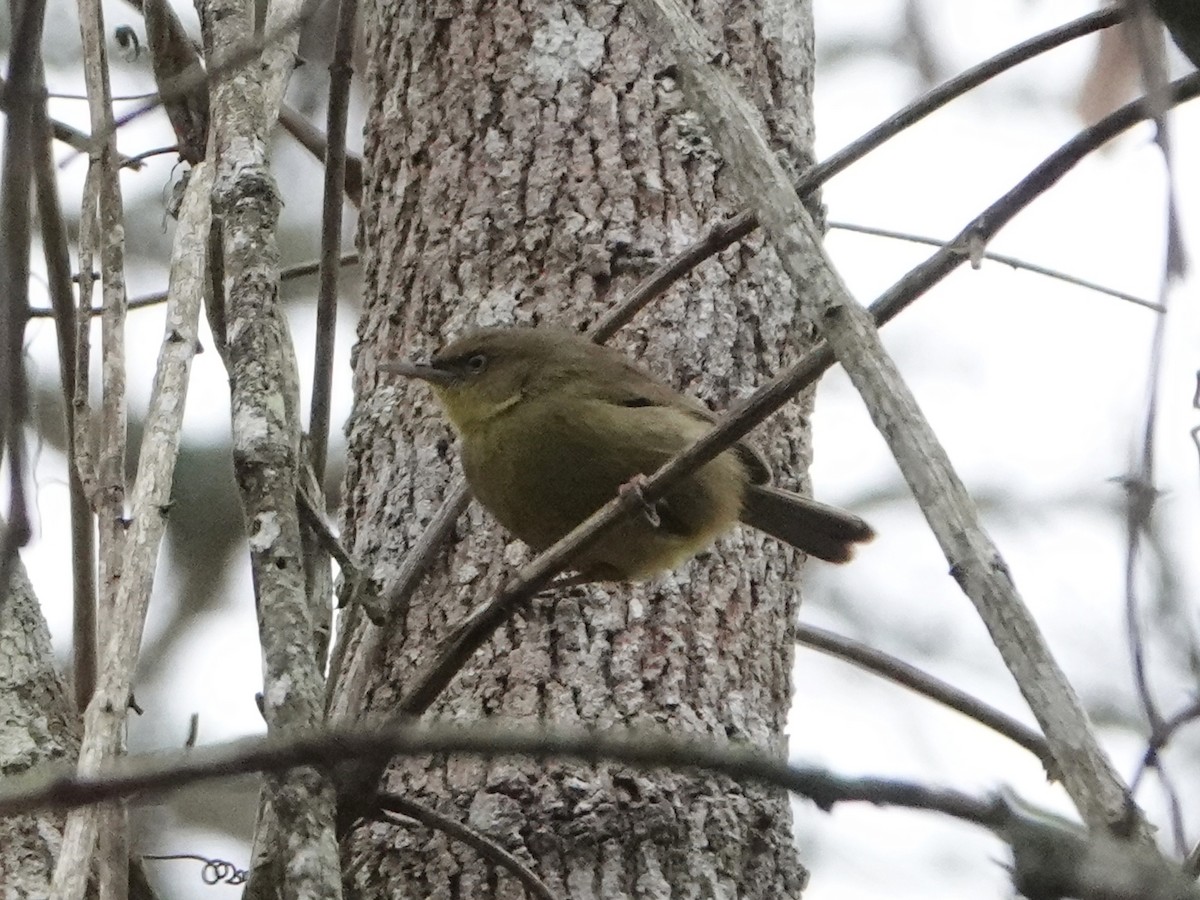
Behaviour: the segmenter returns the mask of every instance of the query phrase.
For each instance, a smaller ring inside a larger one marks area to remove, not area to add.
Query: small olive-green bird
[[[571,332],[549,329],[512,328],[479,330],[452,342],[425,364],[404,361],[383,364],[383,370],[428,381],[461,439],[464,470],[473,494],[505,527],[537,552],[549,547],[641,475],[649,475],[710,430],[716,417],[707,407],[660,382],[615,351]],[[873,538],[872,528],[858,516],[767,484],[771,473],[761,455],[742,442],[694,472],[643,515],[628,515],[575,562],[582,575],[598,580],[635,580],[666,570],[699,551],[739,520],[809,554],[835,563],[850,560],[853,544]]]

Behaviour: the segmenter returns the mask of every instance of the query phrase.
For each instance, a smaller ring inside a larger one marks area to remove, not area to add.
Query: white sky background
[[[1101,735],[1120,772],[1128,778],[1145,746],[1133,692],[1123,622],[1123,533],[1120,490],[1108,480],[1129,471],[1142,425],[1154,313],[1114,299],[990,262],[979,271],[961,270],[886,328],[885,340],[971,491],[1060,663],[1104,728]],[[848,381],[838,369],[823,379],[817,405],[813,477],[820,499],[850,505],[871,519],[880,536],[851,567],[812,566],[802,617],[913,661],[1028,723],[1032,720],[971,607],[946,573],[947,566]],[[1081,127],[1072,109],[1096,43],[1091,38],[1041,57],[951,105],[832,181],[823,194],[831,218],[948,238]],[[1029,800],[1067,813],[1071,807],[1030,755],[957,715],[813,651],[797,651],[797,701],[791,725],[792,758],[850,775],[896,776],[978,793],[1009,784]],[[1163,173],[1149,128],[1143,126],[1091,157],[1004,230],[990,248],[1155,299],[1163,258]],[[1009,897],[1002,845],[975,829],[922,814],[840,806],[829,816],[797,802],[797,839],[813,875],[807,896],[821,900],[907,895],[926,898]],[[1158,432],[1159,519],[1186,613],[1167,615],[1151,648],[1158,699],[1168,715],[1195,692],[1179,648],[1196,619],[1189,600],[1200,573],[1188,546],[1200,513],[1197,454],[1188,432],[1200,419],[1193,409],[1198,323],[1194,276],[1174,292]],[[818,157],[826,157],[925,90],[910,62],[890,49],[902,29],[903,0],[817,1],[819,48],[856,47],[851,53],[824,53],[816,82]],[[192,710],[200,713],[202,741],[216,741],[262,730],[249,688],[261,678],[251,604],[228,603],[181,646],[169,684],[138,698],[182,742]],[[947,75],[1094,7],[1089,2],[994,2],[985,4],[924,0],[935,48]],[[66,500],[63,461],[46,449],[36,463],[39,539],[23,554],[61,651],[69,641],[69,589],[62,561]],[[868,303],[931,249],[835,231],[828,246],[853,292]],[[1200,261],[1200,139],[1200,105],[1194,103],[1173,116],[1184,229],[1191,258]],[[290,148],[276,156],[297,177],[284,177],[283,227],[307,234],[292,259],[314,258],[321,175],[315,165]],[[187,419],[191,439],[216,441],[228,426],[225,373],[212,353],[198,357]],[[249,850],[215,832],[175,829],[166,807],[152,809],[144,852],[196,852],[246,864]],[[1200,839],[1195,772],[1197,741],[1184,732],[1167,753],[1168,766],[1182,795],[1190,840]],[[202,887],[191,863],[162,863],[157,870],[169,897],[233,897],[238,887]],[[131,345],[141,373],[149,373],[161,334],[161,313],[131,315]],[[355,322],[342,318],[335,433],[349,410],[348,352]],[[1149,777],[1139,796],[1170,847],[1170,832],[1156,780]],[[53,332],[48,324],[32,328],[30,352],[38,367],[53,367]],[[312,315],[304,309],[292,318],[303,366],[312,343]],[[169,621],[170,585],[157,598],[148,635]],[[148,374],[130,378],[131,404],[144,407],[150,386]],[[83,165],[70,167],[63,200],[77,204]],[[142,224],[141,245],[170,246],[155,222]],[[160,288],[162,272],[140,271],[131,292]],[[162,161],[135,184],[164,184],[170,165]],[[226,586],[244,599],[250,593],[244,564]],[[59,106],[55,113],[86,122],[83,106]],[[145,89],[145,80],[116,79],[116,91]],[[110,26],[133,19],[112,6]],[[152,145],[131,136],[123,149]]]

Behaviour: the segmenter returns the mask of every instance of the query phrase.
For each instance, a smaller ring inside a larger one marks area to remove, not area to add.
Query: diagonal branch
[[[1077,695],[1047,647],[998,550],[982,526],[976,508],[916,402],[881,343],[872,317],[858,305],[825,255],[818,230],[767,143],[757,114],[738,92],[731,78],[708,63],[714,56],[703,33],[675,0],[641,0],[636,7],[678,66],[685,95],[709,127],[715,145],[760,218],[782,264],[833,351],[861,395],[876,426],[887,443],[950,564],[952,575],[976,608],[1049,741],[1067,791],[1090,826],[1097,829],[1120,827],[1149,840],[1150,832],[1117,773],[1098,742]]]
[[[871,311],[879,325],[890,321],[935,284],[972,257],[972,248],[985,243],[1017,214],[1058,181],[1084,157],[1146,117],[1140,103],[1130,103],[1074,137],[1038,165],[1011,190],[969,222],[956,237],[907,274],[872,304]],[[591,529],[611,526],[624,511],[615,499],[526,566],[501,594],[462,623],[440,650],[432,665],[419,676],[398,711],[400,715],[418,715],[426,710],[474,652],[507,617],[569,564],[570,558],[596,538]],[[834,354],[824,342],[807,353],[801,361],[755,393],[700,440],[663,467],[648,480],[641,493],[651,502],[660,498],[694,470],[708,462],[748,434],[835,363]],[[437,520],[428,527],[421,543],[429,559],[438,548],[436,522],[452,524],[459,510],[446,503]],[[1200,75],[1175,82],[1173,97],[1176,103],[1200,96]],[[618,328],[624,319],[599,322],[593,332],[602,336]],[[417,583],[421,566],[415,564],[408,585]],[[358,788],[372,790],[375,780],[364,777]],[[648,302],[650,298],[636,293],[630,300]],[[347,825],[343,812],[339,810],[339,826]],[[340,791],[343,802],[352,799]],[[374,777],[383,772],[380,763]]]
[[[905,687],[975,720],[1034,754],[1049,771],[1053,772],[1055,764],[1045,739],[1034,730],[975,697],[895,657],[860,642],[818,627],[801,623],[794,627],[794,639],[799,644],[822,652]]]
[[[401,816],[441,832],[469,846],[494,865],[510,872],[525,888],[529,895],[544,900],[556,900],[554,895],[540,878],[527,866],[492,838],[464,824],[429,807],[397,794],[380,794],[375,799],[375,804],[384,814],[387,820],[399,825],[406,825]]]

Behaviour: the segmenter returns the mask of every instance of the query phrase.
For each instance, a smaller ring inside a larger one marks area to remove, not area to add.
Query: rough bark
[[[355,375],[358,403],[351,424],[345,538],[356,558],[369,561],[385,585],[438,507],[457,467],[455,444],[426,389],[378,375],[377,362],[403,352],[421,354],[471,325],[549,323],[584,326],[617,301],[647,264],[693,240],[709,223],[741,207],[698,119],[685,109],[665,59],[648,46],[634,12],[619,5],[422,4],[402,1],[371,6],[367,26],[371,107],[366,154],[370,176],[362,207],[368,278]],[[782,753],[791,674],[790,628],[799,600],[797,555],[741,529],[701,558],[646,586],[595,587],[540,602],[508,624],[459,676],[429,716],[464,721],[499,716],[514,722],[658,727],[685,734],[742,739]],[[617,767],[437,759],[393,766],[386,785],[482,831],[529,864],[558,896],[798,896],[805,878],[791,842],[789,809],[783,793],[692,775],[646,775]],[[720,254],[618,336],[616,344],[679,387],[722,407],[800,353],[813,334],[771,252],[754,239]],[[500,585],[526,553],[474,505],[460,520],[455,541],[410,603],[378,631],[354,610],[344,619],[334,718],[384,718],[451,625]],[[694,13],[767,120],[776,150],[799,165],[810,155],[811,25],[806,4],[698,3]],[[346,851],[349,896],[522,896],[517,881],[439,833],[377,824],[358,829]],[[783,484],[801,483],[809,451],[803,410],[793,406],[762,439]]]
[[[80,745],[75,728],[76,717],[64,685],[54,668],[48,629],[22,565],[18,562],[0,603],[0,774],[13,776],[45,763],[73,761]],[[0,819],[0,899],[48,896],[62,837],[65,815],[59,812],[44,812]]]

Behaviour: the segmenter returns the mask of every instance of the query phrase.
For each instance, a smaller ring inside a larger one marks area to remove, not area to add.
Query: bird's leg
[[[630,494],[635,495],[640,503],[643,513],[650,524],[655,528],[661,527],[661,518],[654,504],[647,500],[644,494],[644,487],[649,480],[644,473],[637,473],[619,487],[618,492],[619,496],[624,497]]]

